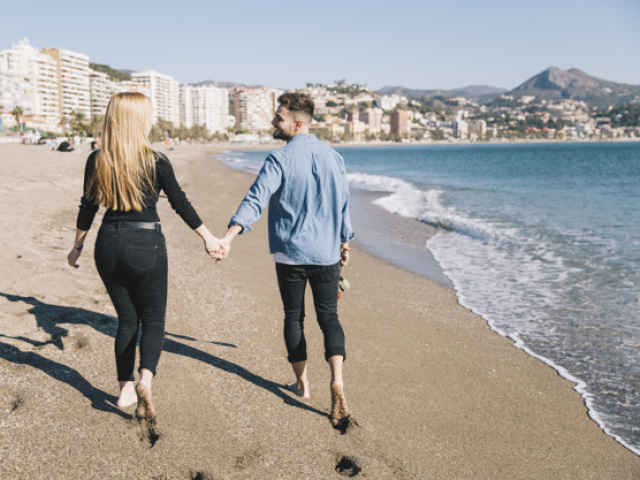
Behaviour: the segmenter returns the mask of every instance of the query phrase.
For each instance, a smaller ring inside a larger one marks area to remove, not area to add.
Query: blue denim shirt
[[[271,253],[281,252],[299,264],[316,265],[331,265],[340,261],[340,245],[354,237],[348,209],[349,193],[343,158],[333,149],[310,134],[299,134],[292,137],[284,147],[269,154],[256,179],[229,224],[243,227],[242,233],[251,229],[251,225],[259,219],[265,206],[269,205],[268,220],[269,246]]]

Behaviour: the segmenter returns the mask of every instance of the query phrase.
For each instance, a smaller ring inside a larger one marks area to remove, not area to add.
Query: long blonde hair
[[[152,123],[152,104],[148,96],[135,92],[125,92],[114,95],[108,104],[104,122],[101,148],[97,155],[94,174],[89,187],[90,197],[97,203],[111,209],[121,211],[141,211],[144,207],[145,197],[153,192],[155,175],[155,162],[153,152],[148,137]]]

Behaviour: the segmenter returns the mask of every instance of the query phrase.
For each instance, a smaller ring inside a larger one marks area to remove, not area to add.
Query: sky
[[[374,90],[387,86],[401,86],[417,89],[453,89],[475,84],[511,89],[549,67],[578,68],[591,75],[615,82],[640,85],[640,0],[540,0],[527,2],[515,0],[460,0],[452,2],[424,0],[368,0],[264,1],[171,0],[111,0],[107,2],[19,0],[0,0],[0,51],[25,38],[36,48],[65,48],[88,55],[91,62],[106,64],[119,69],[141,70],[150,69],[169,75],[181,83],[195,83],[210,80],[293,89],[312,83],[330,84],[338,80],[363,84]]]

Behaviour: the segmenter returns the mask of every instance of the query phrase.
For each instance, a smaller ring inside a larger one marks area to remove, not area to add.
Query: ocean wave
[[[350,187],[369,191],[388,192],[388,195],[376,199],[373,203],[392,213],[409,218],[413,218],[438,228],[449,231],[454,231],[466,236],[485,241],[496,237],[490,225],[472,218],[451,207],[445,205],[442,199],[445,194],[445,190],[437,189],[422,190],[409,182],[389,176],[358,173],[347,175]]]

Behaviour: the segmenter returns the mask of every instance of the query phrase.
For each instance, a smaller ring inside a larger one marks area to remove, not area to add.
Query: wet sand
[[[640,479],[640,459],[603,433],[589,417],[581,397],[555,371],[516,348],[488,328],[484,320],[458,305],[454,291],[442,284],[391,265],[365,253],[367,238],[357,241],[352,261],[345,273],[353,286],[340,301],[340,313],[347,339],[348,358],[345,365],[345,393],[358,424],[343,434],[329,425],[329,371],[323,358],[321,336],[312,313],[307,314],[311,399],[303,402],[283,387],[292,380],[282,337],[282,310],[273,265],[266,242],[266,217],[234,242],[230,258],[217,265],[205,255],[201,242],[162,199],[159,209],[168,243],[170,267],[167,334],[153,393],[158,417],[154,423],[134,420],[134,406],[121,410],[114,406],[117,391],[112,343],[118,321],[93,264],[93,243],[100,218],[96,218],[77,270],[66,265],[66,256],[72,245],[86,152],[60,153],[38,146],[4,146],[0,148],[2,179],[0,186],[0,264],[0,478],[271,479],[335,479],[344,477],[382,479]],[[215,147],[180,147],[167,151],[185,191],[210,229],[220,235],[254,177],[228,168],[210,157]]]

